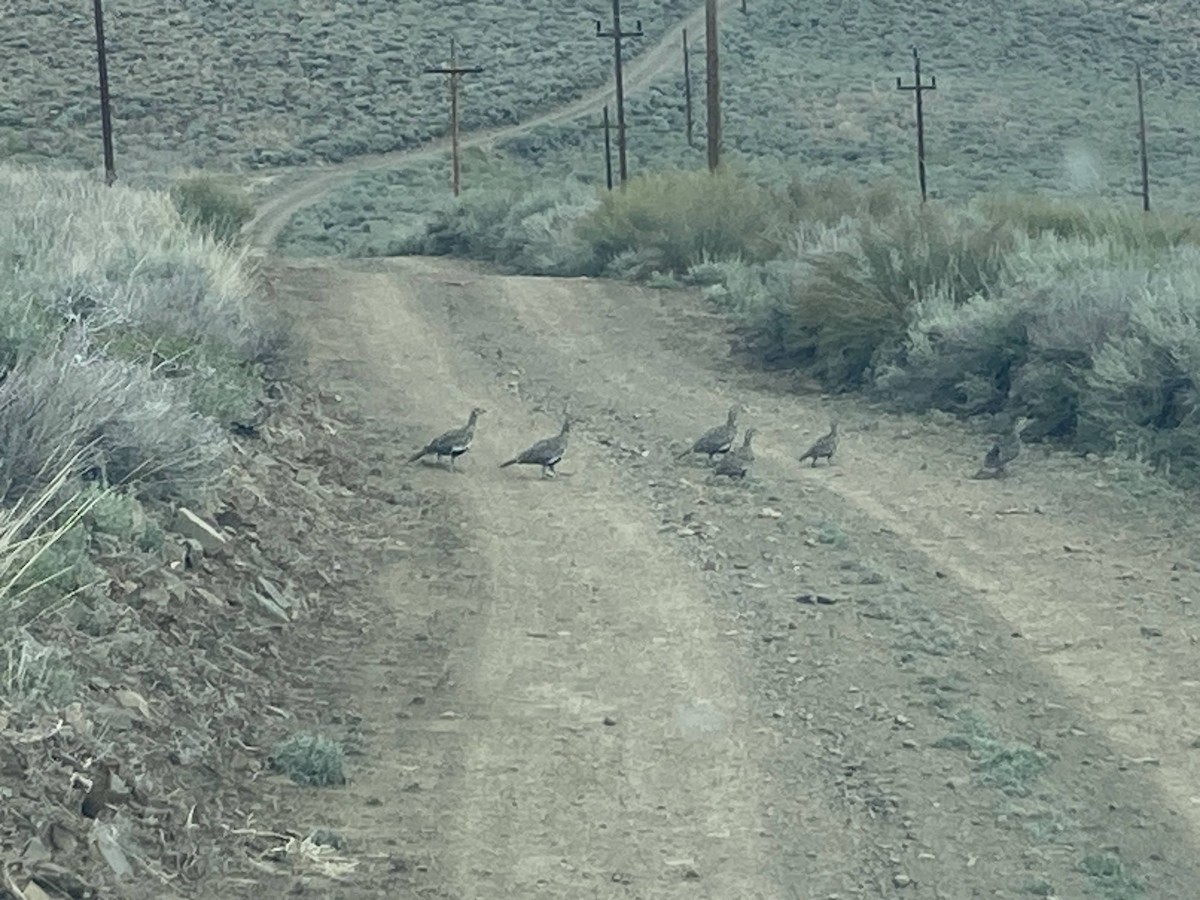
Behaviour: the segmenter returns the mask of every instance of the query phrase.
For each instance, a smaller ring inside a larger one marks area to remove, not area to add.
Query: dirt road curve
[[[284,177],[286,184],[258,205],[255,216],[244,228],[247,241],[261,247],[270,247],[295,214],[361,174],[394,168],[450,150],[449,136],[412,150],[360,156],[344,162],[314,169],[304,168],[290,171]],[[658,43],[626,64],[624,68],[624,88],[628,97],[647,87],[662,74],[678,65],[680,28],[687,28],[702,34],[705,8],[701,6],[692,14],[667,31]],[[460,141],[462,148],[486,146],[527,133],[541,126],[567,122],[591,113],[599,113],[604,105],[612,102],[612,87],[605,85],[574,102],[514,125],[463,134]],[[718,6],[723,9],[734,6],[737,0],[719,0]]]
[[[872,417],[863,406],[795,396],[730,364],[714,323],[694,298],[593,281],[493,277],[462,264],[415,260],[351,263],[275,262],[278,292],[307,322],[317,372],[371,419],[361,439],[391,447],[384,480],[421,497],[425,513],[405,560],[380,581],[377,626],[337,676],[369,739],[346,792],[307,799],[308,814],[344,831],[363,867],[329,897],[557,898],[1108,897],[1195,898],[1200,880],[1195,599],[1200,587],[1187,511],[1162,498],[1136,499],[1104,471],[1034,453],[1007,482],[970,482],[979,446],[951,429]],[[702,462],[676,462],[673,454],[740,398],[761,433],[753,479],[744,485],[710,485]],[[401,462],[406,453],[477,405],[489,409],[460,474]],[[536,438],[556,431],[565,404],[581,419],[557,481],[496,464]],[[847,432],[837,467],[808,469],[794,459],[836,414]]]

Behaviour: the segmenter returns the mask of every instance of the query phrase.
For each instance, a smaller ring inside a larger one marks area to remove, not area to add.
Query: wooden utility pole
[[[109,90],[103,19],[102,0],[94,0],[94,21],[98,58],[98,70],[105,176],[106,184],[110,186],[116,181]]]
[[[920,61],[917,48],[913,46],[912,53],[914,64],[914,85],[904,85],[900,77],[896,78],[897,89],[902,91],[910,90],[915,93],[917,134],[917,148],[918,172],[922,203],[926,202],[927,196],[923,108],[923,92],[929,90],[936,90],[936,76],[932,77],[929,84],[923,84],[921,76]]]
[[[642,37],[643,33],[641,19],[636,21],[636,30],[629,32],[622,32],[620,22],[620,0],[612,0],[613,24],[610,31],[602,31],[602,22],[595,21],[596,33],[598,37],[612,39],[614,44],[614,61],[616,92],[617,136],[620,180],[623,185],[627,181],[628,175],[625,125],[622,39]]]
[[[601,125],[594,125],[588,127],[602,129],[604,133],[604,145],[606,180],[607,189],[610,191],[614,188],[612,159],[611,136],[612,125],[610,124],[609,107],[606,103],[603,108]]]
[[[452,187],[453,194],[457,197],[460,193],[461,181],[461,168],[459,130],[459,94],[462,75],[479,73],[484,70],[480,66],[464,67],[457,65],[456,42],[452,36],[450,44],[450,63],[448,67],[431,67],[424,69],[427,74],[443,74],[449,76],[450,96]]]
[[[694,123],[690,66],[690,54],[687,31],[685,27],[682,31],[684,84],[685,98],[685,122],[687,142],[689,147],[694,146],[693,132],[694,128]]]
[[[720,147],[721,135],[719,81],[717,0],[706,0],[706,49],[707,87],[706,102],[707,124],[707,153],[709,170],[715,172],[720,163]]]
[[[1140,64],[1135,63],[1137,102],[1139,125],[1139,144],[1140,160],[1142,205],[1144,213],[1150,211],[1150,199],[1148,165],[1146,124],[1144,106],[1143,85],[1142,74]]]

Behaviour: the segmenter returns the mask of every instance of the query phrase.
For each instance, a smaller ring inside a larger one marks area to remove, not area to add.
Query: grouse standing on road
[[[820,438],[803,454],[799,458],[800,463],[807,459],[812,459],[811,467],[815,467],[818,458],[825,458],[832,465],[832,457],[837,450],[838,442],[838,423],[833,421],[829,432]]]
[[[676,458],[681,459],[693,453],[703,453],[708,454],[710,464],[718,454],[725,454],[730,450],[737,433],[737,423],[738,412],[746,410],[742,404],[736,404],[730,408],[726,423],[710,429],[698,438],[691,447],[679,454]]]
[[[1021,437],[1021,433],[1029,422],[1027,417],[1018,417],[1014,423],[1011,432],[996,440],[985,456],[983,467],[975,474],[975,478],[992,478],[1001,477],[1005,474],[1006,466],[1020,455],[1023,444]]]
[[[558,435],[540,440],[516,456],[502,463],[500,469],[516,464],[541,466],[543,476],[556,477],[555,467],[561,460],[567,448],[571,421],[569,416],[567,416]]]
[[[715,466],[714,474],[727,476],[731,478],[744,478],[755,458],[751,445],[751,441],[755,433],[755,428],[750,428],[745,432],[743,444],[720,459]]]
[[[445,457],[449,457],[451,470],[453,471],[455,459],[468,451],[475,435],[476,425],[479,416],[486,412],[484,408],[475,407],[471,411],[466,425],[445,432],[432,440],[421,450],[408,459],[409,463],[414,462],[427,455],[435,454],[439,463]]]

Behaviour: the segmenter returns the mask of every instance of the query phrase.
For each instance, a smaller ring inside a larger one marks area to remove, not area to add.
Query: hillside
[[[486,73],[470,78],[471,103],[464,109],[464,128],[511,123],[541,109],[569,101],[600,82],[611,69],[611,45],[595,37],[594,20],[611,17],[611,5],[600,2],[566,5],[549,0],[512,4],[483,0],[439,3],[434,0],[343,0],[333,4],[312,0],[257,0],[190,5],[149,2],[110,3],[105,18],[119,172],[146,177],[192,166],[236,170],[326,162],[361,154],[413,147],[447,130],[446,78],[423,74],[426,67],[446,64],[451,36],[458,38],[461,63],[485,66]],[[40,0],[21,10],[18,28],[8,30],[0,42],[8,67],[0,111],[0,158],[95,165],[100,158],[94,35],[90,8],[62,0]],[[661,0],[628,14],[643,19],[648,41],[692,6],[691,0]]]

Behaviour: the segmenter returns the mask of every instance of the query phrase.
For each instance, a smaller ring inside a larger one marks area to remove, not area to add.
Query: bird
[[[542,476],[556,477],[555,467],[562,459],[568,445],[568,437],[572,419],[566,415],[559,434],[538,441],[514,457],[500,464],[499,468],[505,468],[514,464],[531,465],[540,465],[542,469]]]
[[[445,432],[432,440],[421,450],[409,458],[407,462],[412,463],[427,455],[435,454],[439,463],[443,457],[449,457],[451,471],[455,471],[454,466],[455,459],[468,451],[474,438],[477,420],[486,410],[480,407],[476,407],[471,410],[467,423],[463,426]]]
[[[739,403],[734,405],[729,409],[727,421],[723,424],[710,429],[700,436],[689,448],[678,454],[677,459],[681,459],[693,453],[703,453],[708,454],[710,464],[718,454],[725,454],[730,450],[737,433],[737,419],[739,412],[745,411],[746,407]]]
[[[1005,473],[1007,465],[1016,459],[1020,455],[1023,445],[1021,437],[1021,433],[1030,421],[1027,417],[1017,417],[1014,422],[1010,433],[997,439],[985,455],[983,467],[972,477],[981,479],[1002,477]]]
[[[743,443],[740,447],[731,451],[717,462],[714,471],[714,475],[723,475],[733,478],[744,478],[755,456],[751,447],[751,441],[756,431],[753,427],[745,431]]]
[[[815,467],[818,458],[825,458],[832,465],[832,457],[837,450],[838,442],[838,424],[836,420],[831,422],[830,431],[819,439],[803,454],[799,458],[800,463],[807,459],[812,459],[811,467]]]

